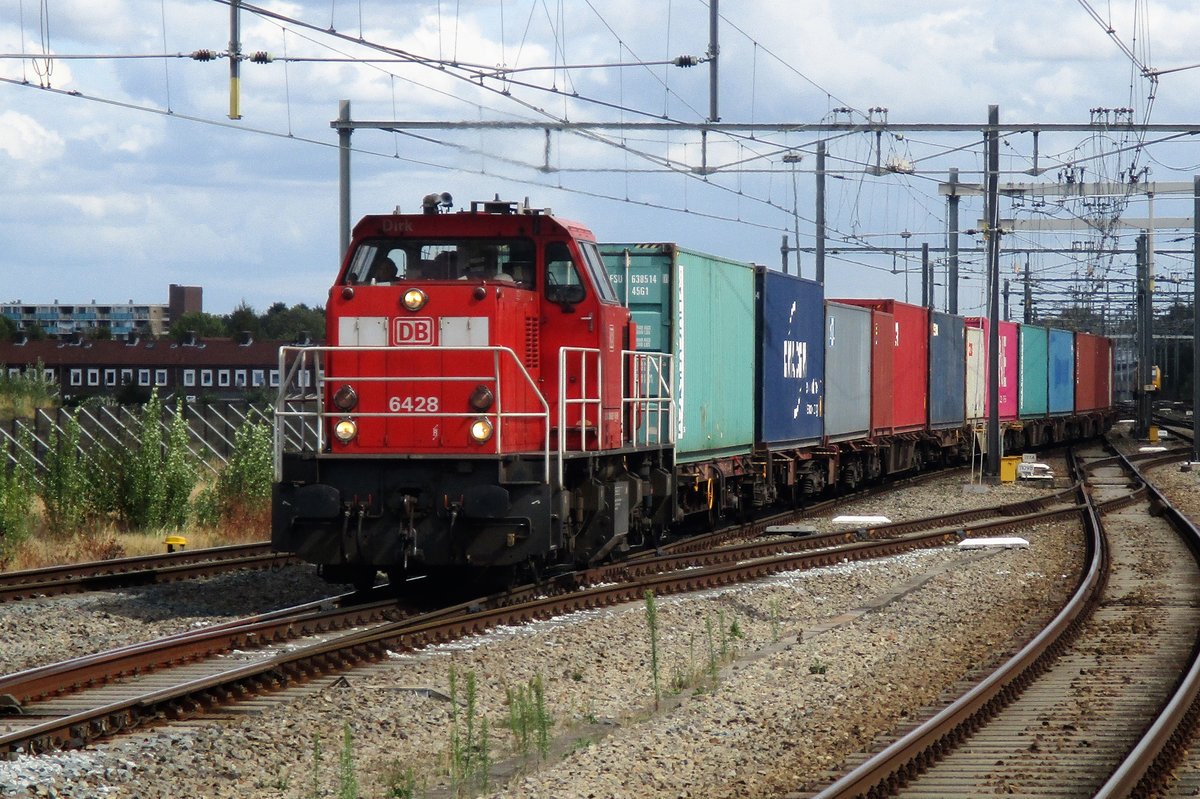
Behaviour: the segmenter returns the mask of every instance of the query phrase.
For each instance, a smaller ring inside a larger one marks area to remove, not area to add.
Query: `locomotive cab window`
[[[566,305],[578,304],[586,297],[586,290],[582,278],[565,242],[550,242],[545,249],[545,297],[551,302]]]
[[[358,247],[346,272],[344,283],[352,285],[389,284],[402,281],[483,280],[514,284],[531,290],[534,285],[535,248],[530,240],[521,238],[494,240],[415,239],[366,241]]]
[[[391,246],[387,243],[374,242],[362,245],[356,251],[345,278],[347,284],[387,285],[405,279],[407,270],[406,250],[397,246]]]
[[[589,275],[595,286],[602,302],[615,304],[619,302],[615,291],[611,283],[598,248],[594,242],[586,241],[580,241],[579,245],[583,253]]]

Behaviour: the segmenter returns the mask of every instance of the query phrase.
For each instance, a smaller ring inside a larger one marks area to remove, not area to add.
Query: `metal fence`
[[[92,408],[37,410],[33,419],[6,419],[0,427],[0,464],[6,467],[17,462],[23,449],[28,450],[37,466],[42,467],[48,441],[63,435],[70,416],[75,416],[80,426],[80,449],[86,451],[96,448],[135,448],[140,445],[140,434],[143,427],[141,408],[106,405]],[[227,462],[233,451],[236,431],[247,423],[271,424],[271,405],[232,400],[221,402],[185,404],[183,411],[189,434],[189,451],[214,474]],[[177,412],[174,403],[164,402],[159,422],[165,437]]]

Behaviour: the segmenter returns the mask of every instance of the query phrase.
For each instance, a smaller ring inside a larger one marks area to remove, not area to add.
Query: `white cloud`
[[[91,220],[127,225],[133,222],[140,222],[147,215],[148,203],[144,197],[123,193],[113,193],[98,195],[66,195],[61,198],[63,203],[77,210],[85,217]]]
[[[128,154],[138,154],[147,153],[163,141],[165,134],[161,127],[142,124],[119,125],[115,119],[97,119],[84,124],[69,134],[72,140],[96,145],[104,152],[120,152]]]
[[[64,154],[65,144],[63,138],[34,119],[24,114],[12,110],[0,112],[0,152],[7,154],[11,159],[30,165],[43,165],[60,158]]]

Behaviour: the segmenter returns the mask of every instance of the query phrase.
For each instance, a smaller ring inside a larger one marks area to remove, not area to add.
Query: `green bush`
[[[19,437],[19,456],[14,464],[6,454],[0,454],[0,566],[6,563],[17,546],[31,534],[33,528],[32,517],[32,498],[34,494],[34,472],[32,454],[32,436],[28,427],[22,427]]]
[[[68,415],[60,434],[58,427],[52,427],[48,435],[41,494],[45,509],[45,520],[48,530],[53,534],[60,535],[74,532],[84,524],[93,511],[91,500],[93,486],[97,481],[89,479],[89,472],[93,470],[89,459],[80,448],[81,429],[76,415]]]
[[[204,489],[195,501],[196,518],[201,524],[215,525],[222,522],[266,528],[269,524],[270,506],[273,475],[273,440],[271,427],[264,423],[246,422],[235,432],[233,450],[227,463],[220,473],[215,483]]]
[[[182,527],[187,523],[190,495],[197,482],[197,472],[192,454],[189,449],[189,434],[183,407],[180,400],[169,428],[162,477],[164,489],[163,504],[161,510],[161,525],[167,527]]]
[[[118,504],[121,518],[131,528],[145,530],[182,526],[187,521],[190,493],[197,480],[192,456],[187,446],[188,435],[181,401],[165,439],[162,430],[162,406],[155,389],[149,402],[143,407],[137,438],[137,446],[118,456],[120,494]]]
[[[532,745],[536,745],[539,756],[544,759],[549,753],[549,730],[553,723],[546,707],[544,685],[540,674],[529,680],[528,686],[507,687],[507,700],[509,708],[509,718],[508,723],[513,736],[514,747],[521,755],[523,759],[528,759]]]
[[[0,418],[32,417],[38,408],[48,408],[55,405],[58,398],[56,385],[48,376],[41,361],[35,367],[13,376],[7,375],[7,367],[0,363]]]
[[[485,789],[489,782],[491,765],[490,736],[487,718],[483,717],[478,705],[477,679],[474,670],[466,673],[464,707],[460,715],[457,670],[452,666],[449,674],[451,713],[449,759],[451,785],[456,796],[471,795]]]

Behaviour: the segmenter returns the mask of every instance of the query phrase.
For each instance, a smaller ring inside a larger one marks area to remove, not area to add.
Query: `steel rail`
[[[1086,566],[1070,599],[1050,623],[1015,655],[957,700],[816,794],[813,799],[830,799],[854,796],[874,796],[899,786],[921,771],[945,749],[1013,700],[1020,690],[1053,660],[1094,606],[1105,583],[1108,562],[1107,545],[1099,519],[1100,512],[1088,492],[1080,490],[1087,502],[1082,511],[1086,529]],[[1073,469],[1082,477],[1079,464],[1072,458]]]
[[[219,547],[47,567],[4,573],[0,573],[0,602],[56,594],[84,592],[175,581],[234,570],[275,568],[300,562],[295,556],[273,552],[268,541]]]
[[[1132,795],[1149,796],[1178,762],[1200,719],[1196,701],[1200,691],[1200,639],[1192,652],[1189,667],[1174,692],[1150,727],[1109,779],[1095,795],[1096,799],[1115,799]],[[1200,565],[1200,529],[1170,502],[1165,495],[1144,478],[1136,466],[1122,456],[1127,468],[1134,472],[1147,487],[1153,507],[1178,531]]]
[[[173,666],[241,648],[248,649],[309,634],[334,630],[351,625],[371,623],[396,614],[394,600],[347,607],[328,606],[351,599],[355,594],[346,594],[335,598],[319,600],[280,610],[162,637],[0,676],[0,696],[8,697],[7,710],[19,710],[21,705],[50,696],[63,696],[86,686],[105,683],[146,671]]]

